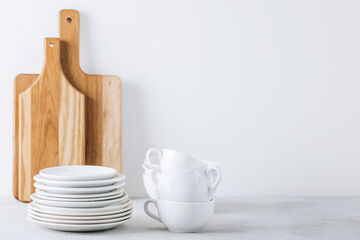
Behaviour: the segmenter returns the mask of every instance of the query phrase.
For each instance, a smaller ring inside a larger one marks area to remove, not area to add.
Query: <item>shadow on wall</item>
[[[122,119],[123,161],[123,172],[126,176],[126,184],[125,191],[132,197],[142,197],[147,196],[143,184],[142,175],[143,171],[142,164],[145,157],[145,153],[149,145],[148,141],[149,141],[146,129],[146,119],[144,113],[144,104],[141,100],[141,95],[139,89],[132,83],[122,81],[122,105],[123,109],[122,114]]]

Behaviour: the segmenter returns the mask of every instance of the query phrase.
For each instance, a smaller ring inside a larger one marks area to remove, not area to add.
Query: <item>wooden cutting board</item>
[[[71,85],[66,78],[62,70],[60,58],[60,40],[56,38],[47,38],[45,41],[45,61],[42,73],[31,87],[26,90],[19,95],[19,199],[22,201],[30,201],[30,195],[34,191],[33,178],[40,170],[44,168],[62,165],[85,164],[85,96]]]
[[[61,60],[63,71],[69,82],[86,96],[85,106],[85,164],[113,167],[120,172],[122,171],[122,140],[121,136],[122,132],[121,123],[121,82],[119,76],[101,75],[88,75],[81,70],[79,63],[79,13],[75,10],[60,10],[60,17]],[[13,194],[15,198],[19,199],[19,122],[19,94],[31,86],[37,80],[38,74],[20,74],[16,76],[14,83],[14,137],[13,180]]]

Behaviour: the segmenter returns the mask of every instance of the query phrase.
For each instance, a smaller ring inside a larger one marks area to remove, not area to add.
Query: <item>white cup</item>
[[[149,175],[151,175],[153,171],[157,171],[154,169],[144,169],[144,174]]]
[[[198,232],[202,230],[209,222],[214,211],[214,200],[205,202],[191,202],[193,203],[185,202],[175,202],[160,200],[147,200],[144,204],[144,209],[147,215],[164,224],[170,231],[177,232]],[[149,207],[149,203],[153,203],[157,207],[158,216],[150,212]]]
[[[152,182],[155,187],[157,195],[161,200],[171,201],[198,202],[203,202],[212,200],[214,196],[215,191],[219,184],[221,180],[222,176],[220,170],[218,166],[210,166],[207,168],[198,168],[187,171],[170,177],[162,175],[162,174],[156,171],[152,171]],[[212,177],[215,176],[215,179]]]
[[[210,171],[209,173],[211,181],[211,185],[215,184],[216,180],[217,180],[217,176],[220,176],[220,182],[222,178],[222,175],[221,170],[218,164],[214,162],[202,159],[202,161],[206,163],[209,167],[214,167],[218,169],[220,171],[218,172],[214,171]],[[219,181],[218,185],[220,183]]]
[[[142,166],[144,169],[145,170],[150,170],[155,169],[153,167],[149,166],[144,163]]]
[[[155,189],[155,185],[153,184],[151,175],[148,175],[144,173],[143,176],[143,181],[145,189],[147,193],[150,197],[150,198],[155,199],[159,198],[158,197]]]
[[[195,158],[190,156],[183,153],[168,149],[163,149],[162,152],[156,149],[149,149],[146,154],[146,159],[147,163],[149,163],[154,166],[159,166],[160,173],[167,176],[170,176],[178,174],[182,172],[201,167],[207,168],[207,164],[200,159]],[[159,164],[151,162],[152,159],[160,159]],[[151,155],[156,154],[158,158],[152,158]]]
[[[144,162],[142,166],[144,167],[142,168],[153,169],[159,169],[159,160],[160,162],[159,156],[160,155],[156,154],[156,157],[151,157],[149,154],[149,157],[145,158]]]

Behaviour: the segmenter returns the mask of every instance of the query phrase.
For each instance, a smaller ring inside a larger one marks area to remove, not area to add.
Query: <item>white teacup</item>
[[[144,167],[142,168],[151,169],[159,169],[159,163],[160,159],[158,155],[158,153],[156,157],[150,157],[150,154],[148,158],[145,158],[144,162],[142,166]]]
[[[190,156],[183,153],[168,149],[163,149],[162,152],[156,149],[149,149],[146,154],[146,161],[151,164],[157,167],[156,163],[151,162],[152,159],[160,159],[159,164],[160,173],[167,176],[172,176],[178,174],[182,172],[201,167],[206,168],[207,164],[200,159],[195,158]],[[155,153],[157,156],[157,158],[151,158],[151,155]]]
[[[161,200],[154,200],[150,199],[152,200],[147,200],[144,204],[144,209],[147,215],[165,224],[165,225],[170,231],[177,232],[198,232],[202,230],[209,222],[214,211],[214,200],[205,202],[173,202]],[[149,204],[152,203],[157,207],[158,216],[154,214],[149,211]]]
[[[221,180],[222,176],[219,167],[215,166],[210,166],[207,168],[198,168],[187,171],[170,177],[162,175],[162,174],[156,171],[152,171],[152,182],[155,187],[157,195],[160,199],[168,201],[200,202],[209,201],[213,199],[215,191]],[[215,174],[215,180],[213,177]]]
[[[153,184],[151,175],[145,174],[144,172],[143,177],[143,181],[145,189],[147,193],[150,197],[150,198],[155,199],[159,198],[158,197],[155,189],[155,185]]]
[[[144,172],[145,173],[148,175],[152,175],[150,174],[155,170],[157,169],[151,168],[150,168],[143,166]]]
[[[212,171],[208,172],[211,180],[211,185],[215,184],[216,179],[217,181],[217,176],[220,175],[220,181],[222,178],[222,174],[220,168],[218,164],[214,162],[202,159],[202,161],[206,163],[209,167],[214,167],[218,169],[219,171],[220,172]],[[218,185],[220,183],[219,181]]]

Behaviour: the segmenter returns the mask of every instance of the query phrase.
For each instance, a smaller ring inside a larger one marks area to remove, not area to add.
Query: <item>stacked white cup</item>
[[[202,230],[208,223],[214,211],[214,196],[216,189],[220,182],[222,177],[219,166],[215,163],[195,158],[180,152],[168,149],[164,149],[161,151],[155,149],[151,149],[147,151],[145,160],[143,166],[145,170],[143,177],[145,187],[149,195],[152,199],[146,201],[144,205],[145,212],[151,217],[165,224],[170,231],[179,232],[197,232]],[[149,204],[152,203],[157,207],[158,213],[157,216],[149,211]]]

